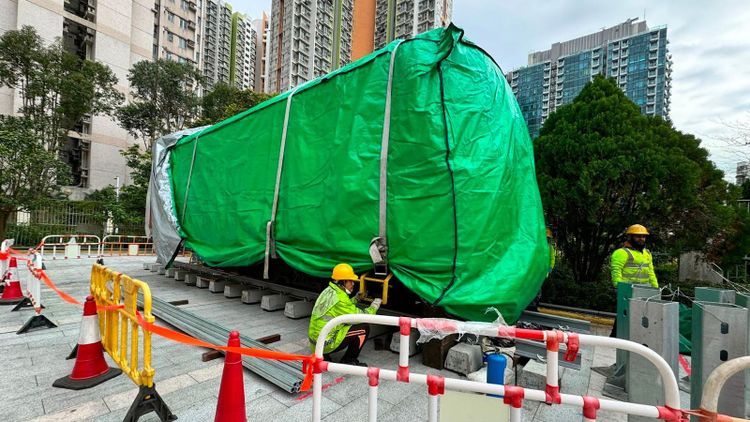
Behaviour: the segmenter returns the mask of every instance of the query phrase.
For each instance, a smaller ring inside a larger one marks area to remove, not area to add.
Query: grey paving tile
[[[321,420],[327,422],[342,422],[363,421],[367,420],[369,408],[368,396],[360,397],[344,406],[340,409],[330,414]],[[393,405],[383,400],[378,400],[378,416],[387,415],[393,407]],[[381,416],[380,420],[389,420]]]

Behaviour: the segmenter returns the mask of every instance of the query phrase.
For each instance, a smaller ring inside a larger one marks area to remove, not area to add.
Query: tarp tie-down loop
[[[379,221],[378,236],[371,241],[369,250],[372,261],[374,265],[387,265],[387,254],[388,250],[387,233],[387,179],[388,161],[391,115],[391,99],[396,53],[401,44],[401,40],[395,46],[391,54],[386,92],[383,129],[382,133],[380,159],[379,198]]]
[[[263,275],[264,279],[269,279],[269,263],[271,255],[276,259],[276,251],[274,235],[274,227],[278,205],[279,192],[283,166],[288,127],[292,98],[303,84],[298,86],[291,92],[287,98],[286,107],[283,125],[275,184],[270,221],[267,222],[266,231],[266,240],[264,258],[264,270]]]

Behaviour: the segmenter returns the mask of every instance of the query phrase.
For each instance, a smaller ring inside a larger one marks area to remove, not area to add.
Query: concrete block
[[[518,385],[527,388],[540,390],[544,390],[546,386],[546,364],[533,360],[529,360],[521,371]]]
[[[213,280],[210,279],[203,276],[197,276],[195,286],[201,289],[203,289],[208,288],[210,284]]]
[[[284,310],[284,315],[289,318],[296,319],[308,317],[311,315],[314,304],[314,302],[310,301],[303,301],[298,301],[286,302]]]
[[[458,334],[452,334],[440,339],[435,338],[425,343],[423,347],[422,362],[425,366],[441,370],[444,368],[445,359],[450,348],[456,345],[458,341]]]
[[[174,275],[174,279],[178,281],[183,281],[185,280],[186,272],[185,270],[177,269],[175,269]]]
[[[161,275],[164,275],[166,273],[166,269],[164,265],[159,265],[157,269],[157,273]]]
[[[161,266],[160,264],[156,263],[151,263],[149,267],[149,270],[152,272],[157,272],[159,267]]]
[[[151,263],[145,262],[143,264],[143,269],[146,270],[150,270],[151,266]]]
[[[185,276],[184,281],[186,285],[190,285],[192,286],[196,285],[197,281],[197,275],[188,273],[186,273]]]
[[[224,296],[228,298],[237,298],[241,296],[242,292],[242,285],[236,284],[232,285],[228,284],[224,286]]]
[[[422,351],[422,344],[418,344],[417,341],[420,335],[417,329],[412,329],[409,340],[410,341],[409,350],[409,356],[413,356],[417,354]],[[399,332],[393,333],[390,345],[390,350],[395,353],[399,353],[401,337]]]
[[[260,303],[263,296],[270,295],[274,293],[270,290],[254,289],[247,289],[242,291],[241,301],[247,304],[251,304]]]
[[[225,288],[226,282],[225,280],[211,280],[209,284],[209,291],[213,293],[223,293]]]
[[[292,300],[289,296],[281,294],[274,294],[270,295],[262,296],[261,303],[261,309],[268,311],[274,311],[284,309],[286,303]]]
[[[173,278],[176,270],[174,268],[170,268],[166,270],[166,274],[165,275],[170,278]]]
[[[459,343],[451,348],[448,352],[445,363],[445,368],[464,375],[475,372],[483,366],[481,345],[473,345],[466,343]]]

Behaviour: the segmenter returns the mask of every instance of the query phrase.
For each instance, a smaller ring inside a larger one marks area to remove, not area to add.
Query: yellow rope
[[[588,321],[594,324],[613,326],[614,322],[614,318],[596,316],[588,314],[575,312],[552,309],[547,308],[539,307],[539,312],[551,315],[564,317]]]

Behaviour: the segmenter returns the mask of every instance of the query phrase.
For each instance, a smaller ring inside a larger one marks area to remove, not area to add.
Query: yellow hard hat
[[[553,236],[551,229],[547,228],[546,230],[546,234],[547,238],[552,238]]]
[[[630,226],[629,226],[626,232],[626,234],[631,235],[649,235],[649,233],[645,226],[639,224],[635,224]]]
[[[331,278],[336,281],[349,280],[356,281],[360,279],[355,273],[352,267],[348,264],[344,263],[340,263],[334,267]]]

